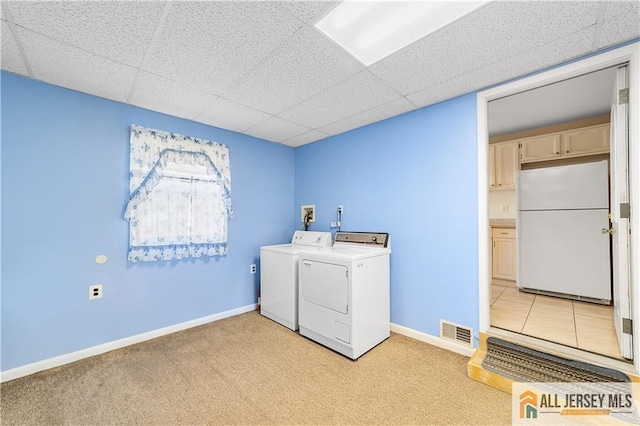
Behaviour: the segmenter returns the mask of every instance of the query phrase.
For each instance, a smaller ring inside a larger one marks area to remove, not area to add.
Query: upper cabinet
[[[561,136],[560,132],[555,134],[545,135],[520,140],[521,148],[521,152],[520,159],[522,163],[551,160],[563,157],[562,156],[561,149]]]
[[[489,158],[489,189],[515,189],[515,177],[522,164],[602,154],[608,154],[610,150],[610,127],[609,123],[591,125],[585,123],[580,127],[574,127],[569,130],[561,128],[548,129],[549,133],[490,144],[488,152]]]
[[[608,124],[606,125],[593,126],[571,131],[564,132],[564,153],[566,157],[589,155],[601,153],[608,153],[610,149],[610,128]]]
[[[522,163],[551,160],[561,158],[568,158],[605,153],[609,153],[610,140],[609,131],[609,124],[602,124],[573,130],[539,136],[523,139],[520,141],[521,147],[521,154],[520,159]]]
[[[517,140],[516,142],[510,142],[493,144],[489,145],[489,189],[513,189],[515,186],[515,179],[516,173],[519,168],[518,150],[519,148]]]

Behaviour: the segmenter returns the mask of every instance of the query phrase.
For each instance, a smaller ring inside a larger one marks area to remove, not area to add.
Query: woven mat
[[[493,337],[488,337],[487,342],[487,353],[482,363],[483,368],[520,382],[631,382],[626,375],[619,371],[552,355]]]

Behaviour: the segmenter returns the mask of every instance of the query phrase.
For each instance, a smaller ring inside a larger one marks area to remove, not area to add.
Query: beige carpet
[[[396,334],[354,362],[255,313],[250,312],[5,383],[0,387],[2,425],[27,424],[97,424],[397,424],[511,424],[510,396],[466,377],[467,358]]]

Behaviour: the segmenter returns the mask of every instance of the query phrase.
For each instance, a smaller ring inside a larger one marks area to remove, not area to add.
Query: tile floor
[[[515,288],[492,285],[490,318],[491,326],[512,331],[612,357],[622,359],[618,346],[613,320],[613,306],[601,305],[521,292]]]

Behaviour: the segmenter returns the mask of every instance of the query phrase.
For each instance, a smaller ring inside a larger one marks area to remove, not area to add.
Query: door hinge
[[[620,206],[620,218],[630,219],[630,203],[621,203]]]
[[[629,102],[629,88],[619,89],[619,100],[618,104],[621,105],[630,103]]]
[[[623,333],[626,334],[633,335],[632,324],[633,323],[632,319],[628,318],[623,318],[622,321],[623,329]]]

